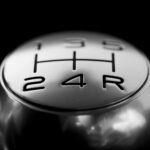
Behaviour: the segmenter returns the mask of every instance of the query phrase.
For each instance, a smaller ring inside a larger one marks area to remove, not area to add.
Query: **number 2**
[[[23,91],[27,91],[38,90],[46,88],[43,86],[38,85],[42,83],[46,80],[45,79],[43,76],[35,76],[37,77],[33,77],[25,78],[24,80],[29,82],[27,83],[23,86]]]

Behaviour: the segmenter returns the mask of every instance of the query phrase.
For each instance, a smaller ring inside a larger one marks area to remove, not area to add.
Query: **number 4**
[[[72,77],[69,78],[61,83],[63,85],[68,86],[73,85],[77,85],[81,87],[83,87],[87,84],[85,82],[84,84],[84,79],[83,74],[80,74],[76,75]],[[73,82],[71,81],[76,79],[77,78],[80,80],[77,82]]]

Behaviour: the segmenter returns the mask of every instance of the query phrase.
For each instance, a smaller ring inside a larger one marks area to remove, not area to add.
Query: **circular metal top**
[[[125,101],[130,98],[142,88],[148,77],[149,72],[147,60],[145,56],[135,48],[124,41],[118,39],[113,37],[94,33],[80,32],[64,32],[66,33],[51,34],[53,35],[38,38],[23,45],[7,56],[2,65],[1,69],[2,77],[1,81],[3,86],[11,98],[33,107],[44,110],[64,110],[69,111],[78,110],[89,110],[108,107],[119,103]]]

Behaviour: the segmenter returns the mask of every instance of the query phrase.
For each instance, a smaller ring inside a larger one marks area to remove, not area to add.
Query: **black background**
[[[93,31],[100,32],[116,36],[121,38],[129,42],[137,47],[145,53],[149,58],[149,36],[150,32],[149,27],[150,27],[149,18],[149,10],[148,8],[149,4],[144,4],[136,2],[130,3],[124,2],[116,3],[110,4],[112,3],[106,1],[106,3],[99,1],[99,3],[84,1],[86,2],[69,1],[71,2],[65,3],[56,2],[54,5],[52,2],[46,4],[44,3],[35,3],[31,5],[31,3],[27,3],[13,4],[6,5],[0,14],[0,61],[11,51],[21,44],[38,36],[54,32],[70,30],[76,30]]]

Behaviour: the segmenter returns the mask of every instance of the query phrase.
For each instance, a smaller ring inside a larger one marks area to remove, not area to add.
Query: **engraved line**
[[[73,70],[76,70],[76,51],[74,51],[73,54]]]
[[[50,62],[63,61],[71,61],[74,59],[55,59],[53,60],[49,60],[37,61],[37,63],[41,63]],[[76,59],[76,61],[91,61],[104,62],[112,62],[112,60],[107,60],[93,59],[84,59],[80,58],[82,59]]]
[[[112,55],[112,72],[115,72],[115,56],[113,52]]]
[[[38,56],[38,54],[35,54],[34,65],[34,67],[33,72],[36,73],[37,71],[37,64],[38,60],[37,62]]]
[[[80,58],[76,58],[76,52],[74,51],[73,55],[73,59],[58,59],[48,60],[44,60],[38,61],[38,55],[37,54],[35,55],[34,66],[34,73],[38,72],[37,71],[37,64],[40,63],[53,62],[68,61],[73,61],[73,70],[76,70],[76,61],[88,61],[103,62],[107,62],[112,63],[112,72],[115,72],[116,68],[115,70],[115,55],[116,54],[112,53],[112,60],[108,60],[98,59],[88,59]]]
[[[37,50],[40,50],[42,45],[41,43],[38,43],[37,48]]]

